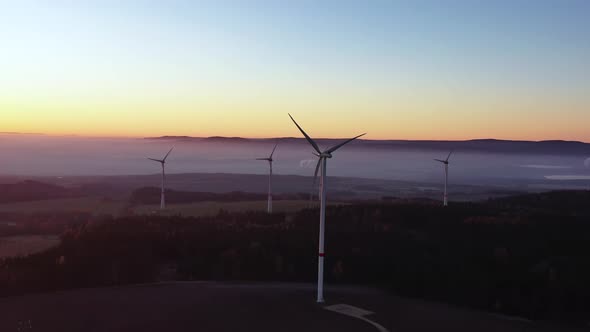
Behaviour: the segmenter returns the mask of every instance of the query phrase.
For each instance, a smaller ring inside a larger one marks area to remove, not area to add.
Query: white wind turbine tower
[[[259,160],[268,161],[269,163],[269,172],[268,193],[268,201],[267,210],[269,214],[272,213],[272,174],[273,170],[272,168],[273,158],[272,158],[276,148],[278,144],[275,144],[275,145],[269,157],[267,158],[258,158],[255,160]]]
[[[294,123],[317,153],[319,158],[314,177],[314,182],[319,169],[321,168],[320,179],[320,222],[319,239],[318,262],[318,275],[317,298],[318,303],[324,303],[323,291],[324,259],[325,254],[324,250],[325,226],[326,194],[326,178],[327,180],[326,167],[327,159],[332,158],[332,153],[344,145],[364,135],[362,134],[343,142],[322,152],[316,143],[297,123],[289,113],[289,116]]]
[[[165,209],[165,166],[166,160],[169,155],[172,151],[174,147],[172,147],[165,156],[162,160],[150,158],[147,158],[147,159],[158,162],[161,164],[162,170],[161,191],[161,200],[160,209]]]
[[[446,206],[448,205],[447,195],[448,177],[449,158],[453,152],[453,150],[451,150],[445,160],[435,159],[433,160],[440,162],[444,164],[445,172],[444,195],[443,198],[443,205]]]

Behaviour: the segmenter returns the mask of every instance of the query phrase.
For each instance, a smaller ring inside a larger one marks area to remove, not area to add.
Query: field
[[[24,235],[20,236],[16,236],[0,237],[0,258],[21,256],[25,256],[43,251],[59,244],[59,237],[54,235]]]
[[[96,197],[84,197],[80,198],[71,198],[0,204],[0,213],[23,213],[27,214],[42,213],[69,212],[86,212],[96,214],[111,214],[115,216],[119,214],[125,208],[125,202],[120,200],[106,200]],[[166,215],[201,216],[208,216],[215,215],[222,209],[229,212],[260,211],[266,211],[267,207],[267,200],[261,201],[219,202],[212,201],[181,204],[168,204],[166,210],[162,212],[159,211],[159,205],[143,205],[135,206],[132,210],[137,214],[147,214],[158,213]],[[319,206],[319,202],[310,203],[308,200],[278,200],[273,202],[273,212],[294,212],[306,208]],[[341,203],[334,202],[329,205],[335,205]]]
[[[72,212],[84,212],[96,214],[110,214],[116,216],[120,214],[125,207],[125,201],[121,200],[107,200],[96,197],[84,197],[80,198],[71,198],[0,204],[0,213],[22,213],[26,214],[45,213]],[[266,211],[267,207],[267,200],[259,201],[219,202],[212,201],[181,204],[168,204],[165,211],[160,212],[159,205],[140,205],[132,208],[134,213],[139,214],[148,214],[157,213],[165,215],[201,216],[210,216],[215,215],[222,209],[228,212],[261,211]],[[319,207],[319,201],[311,203],[307,200],[278,200],[273,202],[273,212],[292,212],[311,207]],[[332,205],[343,204],[335,202],[328,204]]]
[[[79,198],[71,198],[47,200],[0,204],[0,213],[23,213],[30,214],[37,213],[60,212],[76,212],[103,213],[116,215],[121,211],[124,206],[124,202],[122,201],[107,200],[96,197],[83,197]]]
[[[222,209],[229,212],[260,211],[266,211],[267,207],[267,200],[262,201],[226,202],[200,202],[185,204],[169,204],[165,210],[159,214],[170,215],[174,215],[179,214],[185,216],[209,216],[217,214]],[[319,202],[313,202],[313,204],[306,200],[282,200],[273,202],[273,212],[294,212],[306,208],[319,206]],[[147,214],[159,212],[159,205],[142,205],[134,208],[134,212],[138,214]],[[336,205],[339,203],[330,203],[330,205]]]

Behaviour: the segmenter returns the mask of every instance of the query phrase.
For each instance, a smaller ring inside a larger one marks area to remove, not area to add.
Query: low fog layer
[[[160,172],[160,164],[147,160],[147,156],[158,159],[163,157],[170,147],[174,146],[166,167],[168,173],[220,173],[265,174],[269,171],[267,163],[254,158],[268,157],[274,145],[273,141],[218,140],[98,138],[64,137],[33,135],[1,134],[0,139],[0,152],[2,156],[0,175],[49,176],[107,175],[153,174]],[[590,154],[572,153],[560,155],[554,151],[527,153],[510,153],[478,151],[476,146],[464,150],[459,143],[447,142],[436,147],[387,146],[380,142],[362,141],[352,143],[337,151],[328,163],[329,176],[355,177],[423,182],[441,182],[443,175],[442,164],[435,162],[434,158],[445,159],[450,148],[459,146],[451,158],[450,179],[456,183],[471,184],[493,184],[506,185],[519,180],[551,182],[566,187],[576,180],[581,185],[587,185],[590,173]],[[281,142],[275,153],[274,173],[312,176],[317,160],[306,141],[289,139]]]

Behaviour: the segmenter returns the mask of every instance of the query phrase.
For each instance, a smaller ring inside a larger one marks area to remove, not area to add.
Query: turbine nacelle
[[[158,162],[162,164],[163,164],[167,163],[163,160],[156,159],[150,158],[146,158],[153,161]]]
[[[332,158],[332,154],[331,153],[327,153],[325,152],[320,154],[315,152],[312,152],[313,155],[321,159],[322,158]]]

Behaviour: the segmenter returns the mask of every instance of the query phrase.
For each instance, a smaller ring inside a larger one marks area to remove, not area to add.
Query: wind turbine
[[[448,177],[449,158],[453,152],[453,150],[451,150],[445,160],[435,159],[433,160],[440,162],[444,164],[445,172],[444,195],[443,198],[443,205],[446,206],[448,205],[447,195]]]
[[[323,293],[324,259],[325,254],[324,250],[325,230],[326,191],[326,181],[327,177],[326,170],[327,159],[332,158],[332,153],[344,145],[366,134],[365,133],[345,141],[322,152],[316,143],[297,123],[290,114],[288,115],[313,148],[319,158],[315,171],[314,178],[314,182],[321,167],[320,184],[320,222],[319,239],[318,262],[318,275],[317,298],[317,303],[323,303],[324,301]]]
[[[169,155],[172,151],[174,147],[172,147],[165,156],[162,160],[150,158],[146,158],[148,159],[160,163],[162,168],[161,192],[161,200],[160,209],[164,209],[165,207],[165,166],[166,160]]]
[[[272,168],[273,158],[272,158],[278,143],[276,143],[269,157],[267,158],[258,158],[255,160],[259,160],[268,161],[269,163],[269,173],[268,194],[268,201],[267,210],[270,215],[272,212],[272,173],[273,169]]]

